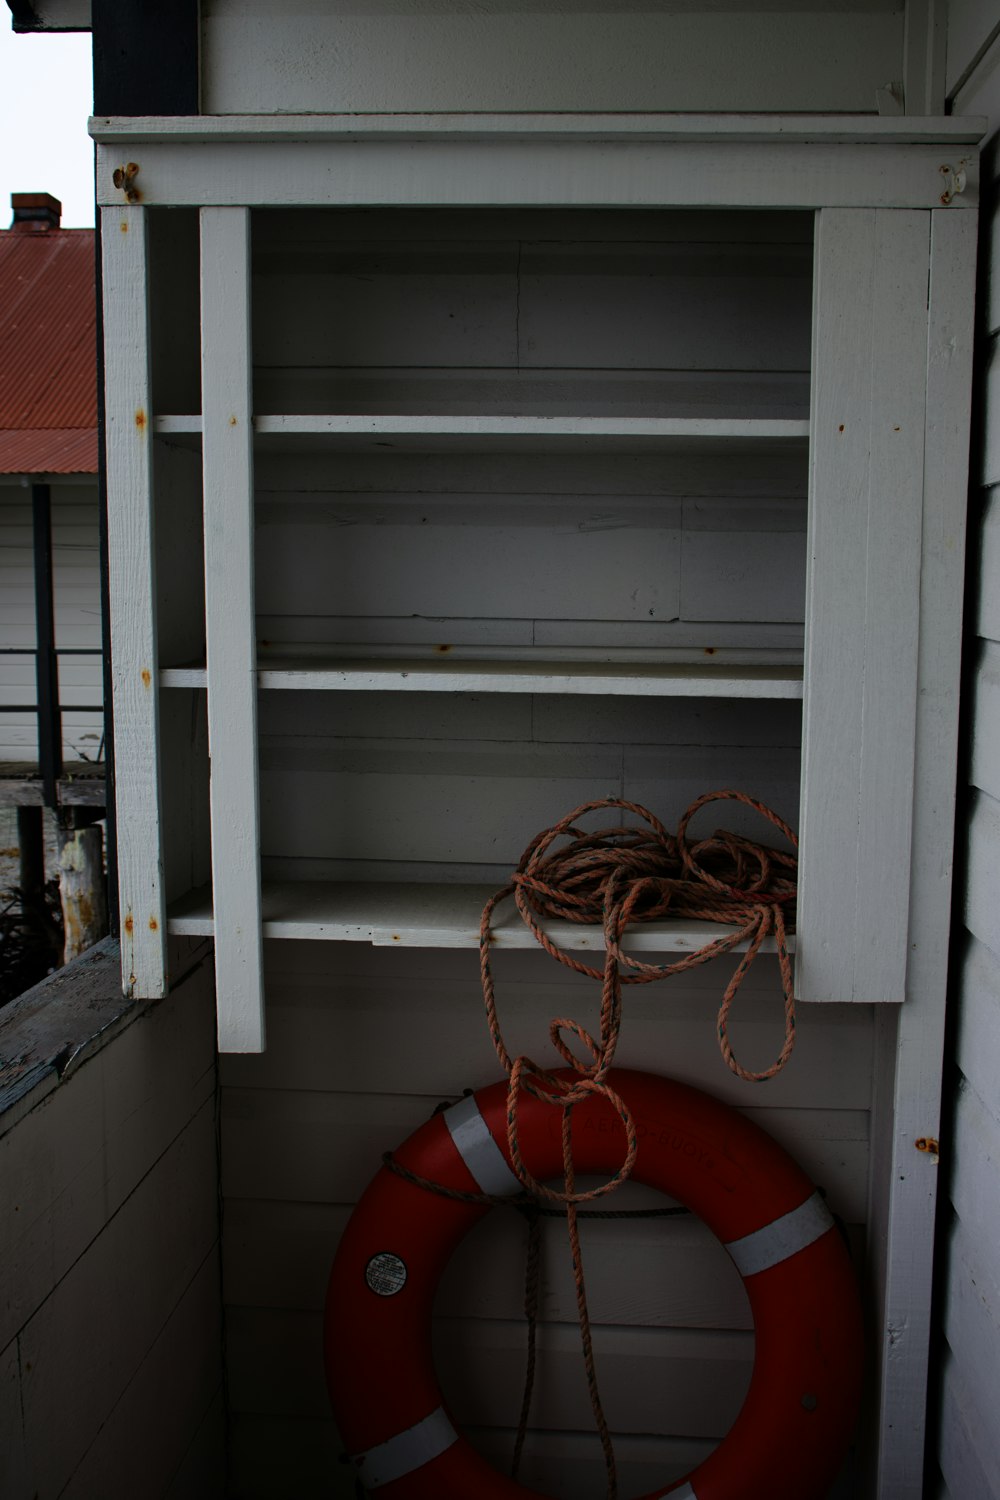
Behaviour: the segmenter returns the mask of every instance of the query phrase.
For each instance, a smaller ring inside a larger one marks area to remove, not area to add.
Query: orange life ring
[[[826,1493],[841,1463],[857,1417],[862,1356],[860,1303],[848,1254],[821,1196],[784,1150],[744,1117],[695,1089],[645,1073],[614,1069],[608,1079],[632,1112],[640,1136],[634,1178],[685,1203],[721,1239],[744,1279],[755,1327],[755,1364],[745,1403],[724,1441],[695,1471],[644,1498],[672,1495],[677,1500],[813,1500]],[[496,1471],[454,1427],[444,1406],[430,1355],[431,1308],[436,1286],[452,1250],[489,1207],[432,1194],[383,1166],[350,1219],[332,1268],[324,1322],[327,1381],[336,1420],[366,1489],[388,1500],[511,1500],[539,1494]],[[400,1166],[451,1188],[501,1195],[520,1192],[506,1147],[506,1084],[501,1082],[470,1096],[423,1124],[394,1154]],[[621,1162],[623,1130],[607,1101],[592,1097],[573,1109],[574,1161],[578,1172],[611,1174]],[[518,1114],[522,1156],[537,1180],[559,1178],[562,1168],[559,1110],[526,1094]]]

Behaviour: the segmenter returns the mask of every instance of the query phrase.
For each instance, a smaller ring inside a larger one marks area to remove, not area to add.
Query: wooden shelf
[[[756,451],[764,444],[770,447],[807,446],[810,422],[803,419],[675,417],[648,418],[500,416],[370,415],[261,415],[254,417],[255,446],[261,451],[293,452],[363,450],[439,451],[444,443],[449,452],[488,452],[501,443],[504,451],[577,451],[595,446],[605,452]],[[198,443],[202,429],[201,415],[163,415],[155,418],[155,434],[182,443]]]
[[[368,942],[378,947],[478,948],[481,909],[496,888],[491,885],[287,882],[264,884],[262,902],[263,937],[271,939]],[[627,948],[639,952],[683,952],[696,950],[731,929],[708,921],[639,924],[629,932]],[[206,885],[176,902],[168,914],[168,931],[180,936],[214,936],[212,889]],[[577,951],[604,952],[601,929],[560,921],[545,922],[545,930],[558,945]],[[500,910],[493,934],[496,947],[526,949],[538,946],[510,900]],[[774,939],[767,939],[761,951],[774,953]]]
[[[407,659],[310,664],[277,661],[257,670],[258,687],[265,690],[521,693],[562,695],[692,697],[742,699],[793,700],[802,699],[802,669],[796,666],[721,666],[714,670],[692,665],[576,664],[446,660],[430,663]],[[161,687],[203,689],[208,685],[206,668],[165,668],[159,673]]]

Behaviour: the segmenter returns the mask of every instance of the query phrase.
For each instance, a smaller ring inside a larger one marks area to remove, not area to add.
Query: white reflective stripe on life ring
[[[353,1461],[358,1468],[363,1484],[368,1488],[376,1488],[390,1483],[421,1467],[451,1447],[458,1436],[442,1407],[438,1407],[428,1416],[418,1423],[362,1454],[353,1456]]]
[[[779,1264],[822,1237],[834,1224],[833,1218],[818,1190],[798,1207],[759,1229],[737,1240],[724,1244],[742,1277],[753,1275]]]
[[[512,1195],[521,1192],[521,1184],[510,1168],[484,1120],[474,1096],[470,1095],[444,1111],[443,1117],[458,1152],[482,1192],[499,1196]]]
[[[697,1500],[696,1493],[689,1482],[683,1485],[678,1489],[672,1490],[668,1492],[663,1492],[663,1500]]]

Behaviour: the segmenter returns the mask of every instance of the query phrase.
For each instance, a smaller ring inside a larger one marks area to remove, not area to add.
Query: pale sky
[[[92,111],[91,40],[89,33],[15,35],[10,28],[10,11],[0,3],[0,229],[10,227],[10,193],[26,191],[47,191],[63,202],[63,227],[92,227],[94,223],[93,147],[85,126]]]

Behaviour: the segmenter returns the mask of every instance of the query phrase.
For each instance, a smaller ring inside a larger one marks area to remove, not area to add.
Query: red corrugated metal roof
[[[0,231],[0,473],[95,473],[97,466],[96,316],[93,231],[50,229]]]

